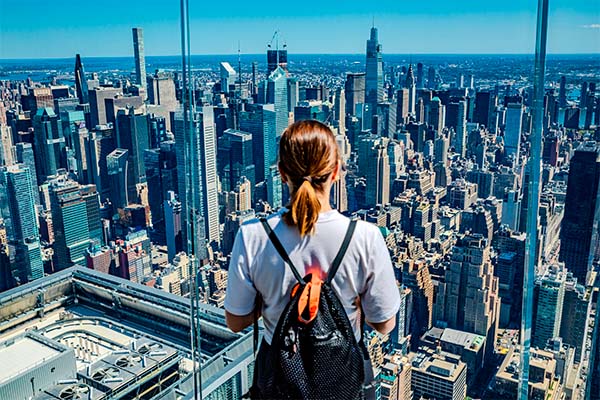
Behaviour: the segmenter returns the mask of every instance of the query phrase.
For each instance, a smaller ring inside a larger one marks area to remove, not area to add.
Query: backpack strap
[[[306,283],[289,257],[282,244],[267,221],[263,216],[260,220],[271,242],[274,246],[282,258],[290,268],[297,281],[302,285]]]
[[[327,284],[331,284],[332,281],[336,273],[340,266],[344,256],[348,248],[350,243],[357,224],[357,219],[351,219],[346,233],[341,246],[329,270],[328,275],[326,281]]]

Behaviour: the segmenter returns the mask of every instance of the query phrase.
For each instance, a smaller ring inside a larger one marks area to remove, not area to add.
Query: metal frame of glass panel
[[[196,215],[192,215],[199,209],[199,205],[191,204],[196,199],[195,192],[197,188],[191,183],[196,181],[194,175],[196,171],[191,164],[197,157],[190,153],[196,148],[190,145],[195,133],[195,127],[191,120],[195,114],[195,104],[193,96],[193,84],[191,70],[189,15],[189,0],[180,0],[182,72],[182,94],[183,116],[184,144],[186,187],[187,185],[185,208],[183,212],[186,217],[186,239],[185,247],[190,259],[189,267],[190,291],[190,340],[193,362],[193,387],[194,399],[202,399],[201,354],[201,337],[199,309],[198,305],[199,299],[198,274],[198,259],[196,255],[197,249],[194,245]]]
[[[528,400],[529,364],[530,356],[533,301],[536,259],[538,242],[538,221],[541,175],[541,160],[542,148],[544,97],[546,50],[548,14],[548,0],[538,0],[534,71],[534,94],[532,114],[533,124],[531,139],[532,144],[529,162],[528,205],[525,268],[524,274],[521,331],[520,339],[521,343],[521,367],[519,384],[518,399]]]

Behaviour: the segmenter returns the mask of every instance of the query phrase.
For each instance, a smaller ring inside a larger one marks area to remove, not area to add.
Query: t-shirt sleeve
[[[249,273],[249,260],[242,234],[242,229],[240,228],[236,236],[232,250],[228,273],[228,279],[224,306],[225,310],[232,314],[239,316],[249,315],[253,310],[257,293]]]
[[[378,229],[370,232],[369,239],[368,252],[366,270],[366,281],[365,288],[361,296],[361,305],[367,321],[373,323],[379,323],[387,321],[397,313],[400,305],[400,297],[389,253],[385,241]]]

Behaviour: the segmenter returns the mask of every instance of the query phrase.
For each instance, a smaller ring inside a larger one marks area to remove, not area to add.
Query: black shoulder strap
[[[330,285],[341,263],[351,241],[357,223],[357,219],[351,219],[348,228],[341,246],[329,270],[326,283]]]
[[[292,262],[280,241],[264,217],[259,219],[260,220],[271,242],[274,246],[284,261],[287,263],[298,282],[302,285],[306,283],[305,282]]]

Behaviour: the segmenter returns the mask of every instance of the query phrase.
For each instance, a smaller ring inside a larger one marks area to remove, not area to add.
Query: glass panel
[[[278,146],[283,130],[293,122],[312,119],[325,123],[335,135],[343,165],[329,201],[340,213],[377,225],[388,246],[401,299],[394,329],[385,336],[364,325],[363,340],[374,370],[376,397],[406,399],[440,395],[456,398],[547,398],[600,399],[600,311],[597,304],[600,287],[600,93],[600,9],[594,0],[519,2],[400,2],[322,2],[312,7],[292,7],[275,2],[208,4],[185,0],[171,4],[134,0],[135,22],[112,0],[102,3],[102,17],[73,2],[60,6],[9,1],[2,3],[0,46],[0,365],[16,365],[6,375],[0,398],[72,398],[91,389],[102,396],[165,399],[230,399],[246,394],[254,379],[252,325],[235,334],[227,328],[224,309],[230,261],[237,233],[245,222],[283,210],[293,195],[278,170]],[[342,238],[330,237],[324,247],[335,248]],[[63,21],[80,21],[67,29]],[[31,360],[10,355],[32,354]]]

